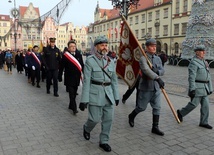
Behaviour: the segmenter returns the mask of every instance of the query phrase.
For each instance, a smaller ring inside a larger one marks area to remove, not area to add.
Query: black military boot
[[[138,114],[134,109],[131,114],[130,112],[129,116],[128,114],[129,121],[129,125],[132,127],[134,127],[134,120],[137,114]]]
[[[40,86],[38,82],[37,84],[37,88],[40,88]]]
[[[159,122],[159,115],[153,115],[153,122],[152,131],[151,132],[158,135],[163,136],[164,134],[165,133],[161,131],[161,129],[160,131],[158,126]]]

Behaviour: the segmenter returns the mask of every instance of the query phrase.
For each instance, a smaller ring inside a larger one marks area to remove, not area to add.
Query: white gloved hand
[[[27,66],[29,65],[25,64],[26,67],[29,67]]]
[[[32,66],[32,70],[35,70],[35,66]]]

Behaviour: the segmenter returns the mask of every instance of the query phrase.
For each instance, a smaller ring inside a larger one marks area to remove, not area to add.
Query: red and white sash
[[[36,56],[34,52],[31,53],[34,58],[41,67],[41,63],[37,56]]]
[[[80,80],[81,78],[81,83],[80,83],[82,86],[82,79],[83,81],[82,74],[82,67],[78,60],[72,55],[68,52],[65,52],[64,55],[71,63],[75,65],[80,72],[81,73]]]

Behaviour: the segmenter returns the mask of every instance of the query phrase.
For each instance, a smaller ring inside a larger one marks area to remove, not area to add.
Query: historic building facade
[[[152,1],[144,0],[140,0],[138,8],[132,8],[129,12],[127,21],[132,30],[139,42],[144,48],[145,40],[151,37],[157,39],[157,52],[164,51],[169,55],[178,55],[182,52],[182,48],[181,44],[185,37],[188,19],[191,11],[192,0],[150,0]],[[121,18],[118,10],[112,9],[103,9],[99,8],[99,3],[98,3],[95,10],[94,17],[94,23],[90,27],[89,34],[94,39],[99,35],[106,35],[109,39],[109,46],[111,50],[118,52],[119,42],[120,28]]]
[[[48,17],[44,20],[46,21],[43,21],[42,33],[41,32],[42,37],[41,35],[42,42],[44,46],[47,46],[49,42],[49,38],[55,38],[57,34],[56,35],[57,29],[57,27],[52,17]]]
[[[27,46],[39,45],[41,40],[41,22],[39,18],[40,16],[39,8],[33,6],[33,3],[30,3],[28,7],[24,6],[19,6],[19,11],[20,13],[18,21],[19,25],[21,28],[21,39],[23,44],[22,49],[26,49],[29,47]]]
[[[4,37],[9,31],[11,27],[11,24],[12,20],[9,15],[0,15],[0,37],[1,35],[0,40],[0,49],[4,50],[8,48],[11,48],[10,41],[11,41],[10,36]]]

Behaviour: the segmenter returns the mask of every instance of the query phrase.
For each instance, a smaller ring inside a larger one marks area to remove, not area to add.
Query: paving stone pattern
[[[134,109],[135,103],[135,91],[125,104],[120,103],[115,109],[115,118],[109,143],[113,150],[109,153],[103,152],[99,147],[99,135],[101,127],[99,123],[91,133],[91,139],[87,142],[82,135],[82,128],[87,118],[87,110],[83,112],[79,110],[79,112],[75,117],[68,107],[69,98],[63,83],[59,83],[59,98],[53,96],[53,89],[51,89],[51,94],[46,94],[45,83],[41,82],[41,88],[37,88],[27,83],[27,77],[23,74],[19,74],[13,68],[13,74],[9,75],[5,71],[0,70],[0,136],[0,155],[99,155],[103,154],[116,155],[206,155],[210,155],[214,154],[214,131],[202,128],[198,126],[200,115],[200,105],[184,118],[184,122],[180,124],[177,123],[166,101],[163,96],[160,123],[160,129],[165,132],[165,137],[158,136],[151,133],[152,119],[151,107],[150,106],[143,112],[138,115],[135,120],[135,127],[131,128],[128,123],[128,114]],[[182,106],[186,105],[189,100],[186,94],[188,86],[187,79],[187,68],[183,67],[170,66],[165,65],[166,72],[163,78],[166,83],[165,88],[172,103],[175,109],[181,108]],[[119,80],[119,90],[122,97],[128,87],[124,83],[123,81]],[[210,116],[209,123],[214,126],[214,115],[212,112],[214,108],[212,101],[210,107]],[[79,103],[81,92],[81,87],[78,88],[77,104]],[[210,69],[214,80],[213,74],[214,70]]]

